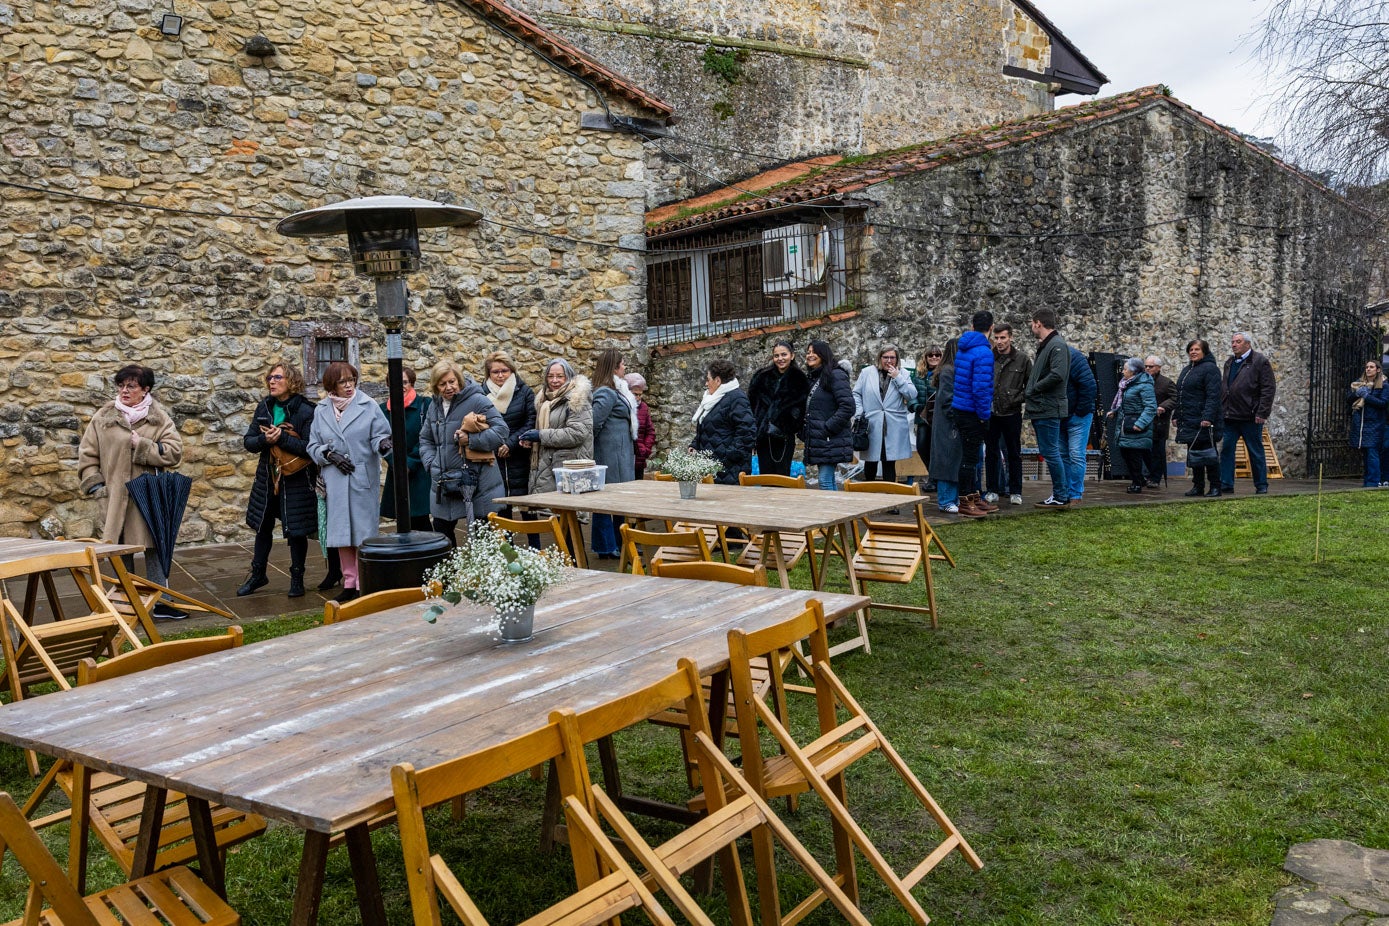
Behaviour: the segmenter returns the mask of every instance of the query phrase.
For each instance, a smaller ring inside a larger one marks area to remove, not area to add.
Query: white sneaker
[[[984,500],[990,504],[994,504],[998,502],[999,496],[997,493],[989,492],[984,495]]]
[[[1019,506],[1023,504],[1023,500],[1021,494],[1014,494],[1009,497],[1010,505]]]
[[[949,504],[938,509],[943,513],[948,514],[959,514],[959,509],[957,504]]]

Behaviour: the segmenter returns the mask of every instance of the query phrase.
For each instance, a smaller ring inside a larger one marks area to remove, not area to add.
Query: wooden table
[[[78,552],[92,547],[98,559],[111,562],[118,582],[134,607],[137,618],[152,642],[159,642],[161,638],[131,581],[123,561],[120,557],[145,552],[142,545],[96,543],[16,538],[0,538],[0,562],[9,563],[33,557]],[[34,619],[38,585],[42,584],[55,620],[62,620],[64,615],[57,590],[51,573],[30,574],[27,580],[22,616],[26,623],[32,624]]]
[[[366,822],[393,807],[388,770],[402,760],[422,767],[487,747],[545,723],[551,710],[566,706],[582,711],[638,689],[672,672],[679,658],[692,658],[706,675],[727,668],[727,631],[767,627],[797,614],[812,593],[575,570],[572,580],[550,591],[536,609],[536,638],[527,644],[499,644],[489,612],[471,604],[450,609],[433,626],[422,621],[423,605],[408,606],[255,644],[158,670],[153,680],[143,672],[9,705],[0,711],[0,741],[293,824],[307,830],[292,923],[315,923],[330,834],[346,832],[364,924],[382,924],[384,916]],[[828,617],[842,616],[867,604],[861,596],[818,593]]]
[[[639,480],[609,485],[596,493],[573,494],[553,492],[506,498],[504,503],[521,508],[547,508],[559,513],[580,566],[588,565],[577,515],[579,511],[598,511],[628,518],[742,527],[762,534],[762,563],[775,564],[782,588],[791,588],[782,550],[782,533],[804,533],[809,548],[812,585],[817,590],[823,586],[824,564],[816,565],[812,535],[816,530],[824,534],[827,549],[837,540],[845,554],[845,567],[852,595],[862,591],[849,559],[853,547],[851,525],[856,519],[929,501],[923,496],[700,484],[695,500],[680,499],[677,483],[652,480]],[[864,616],[859,614],[859,636],[836,645],[831,652],[836,653],[861,646],[869,650]]]

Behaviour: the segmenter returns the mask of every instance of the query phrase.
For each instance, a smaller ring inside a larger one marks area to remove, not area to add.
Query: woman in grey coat
[[[593,458],[593,437],[590,381],[586,377],[576,374],[567,361],[555,357],[545,367],[542,390],[537,401],[537,427],[520,435],[520,446],[534,448],[535,468],[530,481],[530,493],[556,491],[555,470],[569,460]]]
[[[638,434],[637,402],[625,380],[625,360],[616,348],[607,348],[600,353],[595,366],[592,406],[594,458],[596,463],[607,466],[605,483],[611,484],[635,480],[635,454],[633,442]],[[595,512],[592,523],[591,542],[595,554],[601,559],[618,559],[618,539],[612,516]]]
[[[929,476],[936,481],[938,506],[941,513],[959,514],[958,476],[963,452],[962,443],[951,406],[953,399],[955,360],[959,340],[953,337],[945,346],[942,360],[934,373],[938,386],[934,399],[936,404],[933,420]]]
[[[900,365],[900,353],[896,345],[887,345],[880,350],[876,365],[863,368],[854,387],[856,407],[869,423],[869,447],[858,455],[864,463],[864,479],[870,481],[878,479],[878,465],[881,460],[883,480],[896,482],[896,462],[911,457],[911,418],[909,410],[916,397],[916,389],[909,375]]]
[[[435,400],[429,407],[420,431],[420,456],[430,480],[430,513],[434,530],[444,534],[455,547],[457,521],[485,520],[489,513],[499,511],[502,506],[493,500],[505,495],[505,487],[494,454],[509,436],[508,426],[481,386],[469,379],[451,361],[443,360],[433,366],[430,381]]]
[[[321,380],[327,396],[317,404],[307,449],[311,458],[319,465],[325,488],[327,516],[325,546],[338,549],[345,588],[336,600],[343,603],[358,598],[359,589],[356,548],[367,538],[380,534],[380,513],[381,458],[392,450],[389,423],[377,403],[358,389],[358,370],[346,362],[336,361],[329,365]]]

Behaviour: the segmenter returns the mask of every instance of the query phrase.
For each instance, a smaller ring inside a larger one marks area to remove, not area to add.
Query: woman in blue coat
[[[1137,357],[1129,357],[1124,362],[1122,378],[1108,417],[1113,419],[1115,437],[1130,477],[1131,483],[1126,492],[1133,494],[1141,493],[1146,485],[1145,462],[1152,445],[1153,427],[1157,412],[1156,394],[1151,376],[1144,371],[1143,361]]]
[[[1386,418],[1386,406],[1389,402],[1389,397],[1386,393],[1386,381],[1379,362],[1372,360],[1366,363],[1363,376],[1351,384],[1348,397],[1351,403],[1352,415],[1350,434],[1350,447],[1361,450],[1364,457],[1364,487],[1375,487],[1385,485],[1381,471],[1381,446],[1384,441]]]
[[[870,439],[868,449],[860,454],[865,466],[863,479],[871,481],[878,479],[878,466],[881,461],[883,479],[896,482],[896,461],[909,458],[911,454],[911,421],[910,410],[917,397],[917,391],[908,372],[900,366],[900,352],[894,344],[881,348],[875,366],[863,367],[854,388],[857,406],[868,422]]]
[[[610,484],[635,480],[635,456],[634,441],[638,434],[637,402],[626,381],[625,359],[616,348],[607,348],[599,354],[592,379],[592,416],[594,459],[597,464],[606,465],[605,483]],[[594,553],[601,559],[618,559],[618,539],[612,516],[604,513],[595,513],[592,520],[591,543]]]
[[[853,457],[851,422],[855,412],[855,401],[848,374],[839,365],[829,344],[822,340],[810,341],[805,357],[811,383],[802,437],[804,444],[804,463],[819,466],[819,485],[821,489],[835,490],[835,468],[837,464],[851,462]]]
[[[412,530],[427,531],[431,529],[429,509],[430,477],[420,457],[420,430],[430,404],[430,398],[418,395],[415,388],[417,375],[413,368],[406,366],[403,370],[405,421],[404,435],[407,451],[408,491],[410,514],[408,521]],[[390,520],[395,520],[394,471],[394,459],[388,458],[381,502],[381,517]],[[389,400],[380,404],[383,414],[390,420]]]
[[[716,360],[707,365],[705,379],[706,390],[693,417],[696,430],[692,448],[712,453],[723,464],[723,468],[715,477],[716,483],[739,485],[739,473],[750,472],[750,464],[757,437],[757,425],[748,397],[740,387],[733,364],[725,360]]]
[[[324,545],[338,549],[342,569],[344,590],[336,599],[340,602],[353,601],[359,594],[356,548],[366,539],[379,534],[380,459],[392,450],[389,425],[379,406],[358,388],[358,370],[344,361],[333,361],[322,375],[322,386],[327,394],[316,408],[307,449],[311,458],[319,465],[326,491],[327,524]]]

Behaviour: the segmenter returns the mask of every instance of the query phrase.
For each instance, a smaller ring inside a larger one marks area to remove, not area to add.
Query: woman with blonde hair
[[[1389,397],[1386,393],[1386,380],[1380,363],[1374,360],[1366,361],[1362,377],[1351,384],[1348,396],[1351,403],[1352,419],[1350,433],[1350,447],[1362,450],[1364,461],[1363,487],[1376,487],[1385,485],[1381,469],[1381,446],[1386,420],[1386,408],[1389,404]]]
[[[499,350],[489,354],[483,362],[484,384],[487,397],[506,422],[509,432],[506,441],[499,446],[496,453],[505,495],[517,496],[526,494],[529,486],[531,463],[531,450],[520,445],[520,435],[535,427],[537,415],[535,393],[520,377],[513,361],[507,352]],[[510,506],[504,506],[503,513],[510,517]]]
[[[421,430],[421,458],[430,476],[432,485],[430,508],[434,530],[444,534],[455,546],[457,541],[455,531],[458,521],[485,520],[488,514],[501,508],[493,500],[504,493],[500,472],[496,462],[496,452],[509,436],[507,424],[480,386],[465,376],[453,362],[443,359],[432,368],[430,382],[434,397]]]
[[[313,485],[318,470],[309,457],[308,443],[315,412],[313,404],[304,397],[305,381],[296,366],[281,360],[273,360],[263,379],[268,393],[258,404],[243,440],[244,450],[260,457],[249,497],[245,522],[255,533],[252,561],[248,578],[237,591],[238,596],[248,596],[269,583],[267,571],[277,519],[289,547],[291,558],[288,598],[304,596],[304,572],[309,537],[317,532],[317,503]]]

